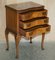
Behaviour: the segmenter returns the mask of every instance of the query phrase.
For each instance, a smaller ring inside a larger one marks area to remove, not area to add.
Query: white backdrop
[[[19,3],[20,2],[33,1],[37,3],[39,3],[45,5],[46,9],[47,7],[49,19],[49,23],[51,26],[51,32],[48,34],[46,34],[45,41],[55,41],[55,5],[54,7],[55,3],[54,4],[55,0],[0,0],[0,41],[5,41],[5,34],[4,33],[6,25],[4,24],[6,24],[5,15],[5,6],[4,8],[5,4],[8,4],[17,3],[15,2]],[[13,41],[14,39],[13,35],[11,34],[9,34],[9,40]],[[41,40],[41,36],[39,36],[35,38],[34,41],[39,40]],[[22,37],[22,42],[24,40]]]

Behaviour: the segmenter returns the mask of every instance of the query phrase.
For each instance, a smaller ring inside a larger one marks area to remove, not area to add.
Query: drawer
[[[45,9],[43,10],[35,11],[31,11],[23,13],[20,14],[20,20],[24,21],[29,20],[33,18],[44,17],[48,16],[47,15],[47,10]]]
[[[29,21],[21,21],[20,19],[20,27],[23,27],[21,28],[26,29],[39,25],[47,24],[49,19],[48,17],[44,17],[42,18],[38,18],[40,19],[34,18],[36,19],[32,19]]]
[[[50,27],[52,26],[46,24],[42,25],[36,26],[30,29],[24,29],[20,28],[20,34],[26,37],[27,38],[29,38],[31,36],[32,37],[39,34],[46,33],[50,31]]]

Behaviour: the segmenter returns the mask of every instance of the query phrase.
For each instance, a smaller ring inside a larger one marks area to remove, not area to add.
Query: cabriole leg
[[[30,43],[32,43],[32,37],[30,37]]]
[[[8,35],[9,33],[7,29],[5,30],[5,34],[7,46],[6,50],[9,50],[9,46]]]
[[[44,50],[44,43],[45,33],[42,33],[42,40],[41,45],[41,49]]]
[[[17,35],[15,35],[15,39],[16,49],[16,58],[20,57],[19,56],[19,50],[18,46],[21,38],[21,36]]]

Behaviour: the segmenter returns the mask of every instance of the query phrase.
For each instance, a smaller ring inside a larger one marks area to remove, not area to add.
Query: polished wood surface
[[[39,11],[36,11],[28,12],[20,14],[20,17],[22,21],[30,20],[31,19],[39,17],[46,17],[47,15],[47,10],[43,10]]]
[[[17,25],[19,18],[17,21],[17,12],[11,9],[7,8],[6,9],[6,27],[10,30],[14,32],[17,32],[17,27],[18,29]]]
[[[6,28],[5,33],[5,34],[7,45],[6,50],[9,50],[9,45],[8,36],[9,32]]]
[[[19,44],[21,37],[20,35],[15,35],[15,39],[16,49],[16,58],[18,58],[19,54],[18,55],[19,51],[18,44]]]
[[[41,48],[43,49],[44,47],[44,41],[45,33],[49,32],[51,27],[48,23],[49,22],[49,18],[47,16],[47,11],[44,7],[44,6],[37,3],[31,2],[23,2],[25,3],[20,3],[7,5],[5,6],[6,8],[6,25],[5,34],[7,46],[7,49],[5,50],[9,50],[9,45],[8,36],[9,32],[13,34],[15,38],[16,52],[16,57],[17,59],[19,54],[19,50],[18,46],[22,36],[23,36],[30,40],[30,43],[32,43],[32,39],[33,37],[38,35],[41,34],[42,36]]]
[[[46,26],[44,26],[42,25],[42,27],[40,26],[39,27],[38,26],[35,26],[35,28],[31,28],[31,29],[22,29],[21,27],[20,30],[21,32],[19,33],[24,36],[28,39],[30,35],[32,37],[36,35],[38,35],[43,33],[46,33],[50,31],[50,25],[46,25]],[[38,28],[37,28],[38,27]]]
[[[20,21],[20,27],[24,28],[22,29],[26,29],[36,26],[46,24],[48,24],[49,18],[47,17],[42,17],[44,18],[40,18],[36,19],[38,18],[33,19],[32,18],[30,22],[29,20],[27,21]]]
[[[44,50],[44,43],[45,33],[42,33],[42,40],[41,45],[41,49]]]
[[[31,2],[23,2],[25,3],[21,2],[23,3],[19,3],[7,5],[5,6],[8,7],[14,10],[17,10],[19,14],[20,13],[25,12],[25,11],[36,10],[44,9],[44,6],[34,2],[29,1]]]

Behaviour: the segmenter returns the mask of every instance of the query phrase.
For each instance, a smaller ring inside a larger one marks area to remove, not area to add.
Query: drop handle
[[[44,23],[48,23],[48,20],[44,20]]]
[[[32,36],[34,32],[34,30],[30,32],[29,35]]]
[[[50,27],[49,27],[45,29],[47,30],[45,31],[50,31]]]
[[[41,14],[45,15],[48,13],[44,12]]]
[[[29,23],[28,22],[27,27],[31,26],[31,23]]]

